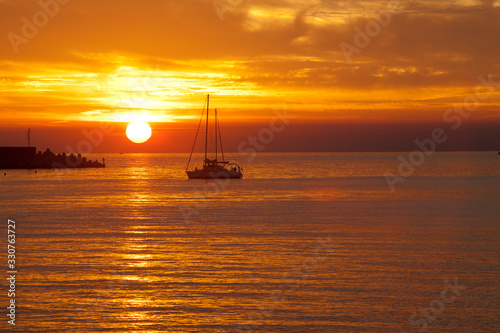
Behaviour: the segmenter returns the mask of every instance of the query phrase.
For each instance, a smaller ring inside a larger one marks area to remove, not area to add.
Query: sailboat
[[[189,179],[218,179],[222,178],[229,179],[238,179],[243,177],[243,169],[238,164],[225,161],[222,145],[222,138],[220,132],[220,128],[217,116],[217,109],[215,109],[214,116],[215,119],[214,124],[215,132],[214,130],[215,144],[215,159],[208,159],[208,144],[209,122],[209,108],[210,96],[207,94],[206,109],[206,120],[205,143],[205,156],[203,165],[201,169],[196,168],[193,170],[188,170],[196,142],[204,116],[205,110],[203,111],[195,138],[193,146],[186,169],[186,172]],[[220,144],[222,160],[218,160],[218,142]]]

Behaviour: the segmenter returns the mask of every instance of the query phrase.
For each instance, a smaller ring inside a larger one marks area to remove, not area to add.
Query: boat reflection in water
[[[206,121],[205,142],[205,157],[202,169],[195,168],[194,170],[188,170],[191,159],[203,118],[205,110],[203,111],[195,138],[193,146],[186,170],[189,179],[217,179],[221,178],[230,179],[238,179],[243,177],[243,170],[238,164],[225,161],[222,144],[222,140],[220,132],[220,128],[217,117],[217,108],[214,114],[215,120],[214,125],[215,129],[214,133],[215,141],[215,159],[209,159],[207,154],[208,152],[208,141],[209,119],[209,95],[207,95]],[[218,161],[218,142],[220,142],[222,161]]]

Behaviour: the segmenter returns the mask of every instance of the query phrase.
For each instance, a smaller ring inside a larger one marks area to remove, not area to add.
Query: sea
[[[424,154],[390,153],[266,153],[230,156],[243,167],[244,178],[229,180],[188,180],[185,171],[188,154],[92,154],[85,157],[107,161],[105,169],[37,170],[0,170],[1,267],[0,332],[270,332],[463,333],[500,332],[500,155],[496,152],[439,152]],[[199,166],[202,156],[196,154],[192,167]]]

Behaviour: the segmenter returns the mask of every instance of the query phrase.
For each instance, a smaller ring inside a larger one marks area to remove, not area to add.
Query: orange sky
[[[443,113],[472,95],[480,83],[478,76],[500,83],[500,5],[491,0],[413,1],[227,0],[150,0],[58,0],[0,0],[0,104],[1,128],[0,145],[23,145],[26,127],[38,130],[39,146],[57,146],[62,137],[75,144],[82,136],[81,131],[86,128],[95,128],[99,122],[117,122],[120,130],[125,122],[140,119],[152,122],[153,138],[141,148],[147,151],[164,151],[160,139],[170,140],[164,150],[182,151],[188,137],[190,142],[207,93],[213,95],[213,106],[219,108],[227,125],[249,123],[253,126],[241,126],[239,131],[227,129],[227,136],[235,138],[242,131],[249,135],[266,125],[273,116],[272,109],[285,109],[294,115],[294,135],[310,134],[310,124],[360,126],[366,124],[430,124],[429,129],[443,122]],[[470,124],[500,122],[500,86],[477,104],[477,109],[467,120]],[[117,150],[128,149],[123,131],[116,131]],[[330,140],[331,128],[318,126],[322,131],[316,140]],[[368,41],[360,39],[359,30],[368,34]],[[354,52],[346,55],[346,45]]]

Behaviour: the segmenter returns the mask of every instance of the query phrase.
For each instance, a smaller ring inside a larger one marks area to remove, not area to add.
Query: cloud
[[[355,104],[373,100],[371,94],[385,93],[376,101],[400,97],[402,89],[410,91],[416,100],[439,97],[439,91],[474,87],[478,74],[498,73],[500,46],[500,8],[496,2],[487,0],[401,1],[399,9],[391,11],[391,22],[358,53],[353,54],[351,63],[347,62],[339,46],[343,42],[353,44],[357,28],[364,30],[367,23],[375,20],[375,14],[388,9],[388,1],[267,0],[243,1],[227,10],[222,21],[211,0],[153,1],[141,2],[133,0],[89,0],[68,2],[28,43],[19,45],[20,53],[15,53],[6,36],[11,32],[22,35],[23,18],[30,20],[40,9],[38,2],[26,0],[0,1],[0,64],[4,87],[0,102],[0,113],[15,107],[39,107],[48,112],[49,104],[54,103],[59,114],[66,112],[61,105],[71,108],[72,116],[88,111],[122,107],[112,103],[129,99],[115,96],[142,88],[136,84],[151,71],[160,71],[161,81],[156,83],[155,91],[166,95],[154,97],[159,101],[168,97],[176,101],[179,94],[203,94],[210,88],[217,89],[221,96],[231,96],[241,108],[249,94],[256,97],[255,103],[265,107],[282,100],[299,106],[307,96],[309,105],[327,105],[329,109],[348,103]],[[105,78],[105,84],[113,83],[108,91],[95,91],[96,78]],[[124,68],[133,68],[124,77],[119,71]]]
[[[482,5],[486,7],[490,8],[494,7],[495,1],[497,0],[481,0]]]

